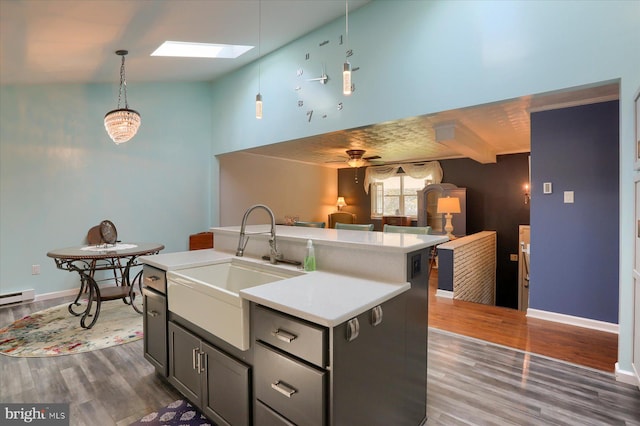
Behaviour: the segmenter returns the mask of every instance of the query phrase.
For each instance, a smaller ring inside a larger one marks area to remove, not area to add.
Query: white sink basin
[[[239,296],[239,290],[297,276],[302,273],[267,264],[261,264],[232,257],[226,262],[168,272],[167,277],[168,282],[167,293],[169,311],[173,312],[242,350],[246,350],[250,347],[249,332],[249,302]]]

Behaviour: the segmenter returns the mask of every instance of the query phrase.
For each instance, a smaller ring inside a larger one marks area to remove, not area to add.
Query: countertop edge
[[[433,246],[449,241],[447,235],[430,235],[387,233],[375,231],[367,231],[341,230],[322,228],[308,228],[277,225],[276,229],[277,239],[283,241],[305,242],[309,239],[313,240],[315,245],[353,248],[405,254],[417,250]],[[245,233],[259,239],[268,239],[268,225],[248,225]],[[228,227],[212,227],[208,229],[215,234],[239,236],[240,226],[230,226]],[[404,244],[404,239],[412,240],[411,244]],[[300,235],[287,235],[287,231],[294,232]],[[371,238],[375,234],[376,239]]]
[[[247,300],[292,316],[323,326],[331,328],[339,325],[346,321],[355,317],[409,290],[411,286],[409,282],[402,284],[393,284],[396,288],[383,296],[377,298],[355,308],[344,312],[340,315],[329,318],[321,316],[269,299],[248,293],[244,290],[240,291],[241,296]]]

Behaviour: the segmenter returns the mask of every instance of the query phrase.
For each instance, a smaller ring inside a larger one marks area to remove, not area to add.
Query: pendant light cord
[[[349,47],[349,41],[348,14],[348,0],[345,0],[345,9],[346,9],[345,13],[346,19],[345,30],[345,34],[347,51],[348,53]],[[347,52],[347,56],[348,58],[348,54]]]
[[[126,87],[125,64],[125,55],[122,55],[122,59],[120,73],[120,87],[118,101],[118,109],[120,109],[122,93],[123,94],[124,92],[125,109],[128,109],[128,105]]]
[[[259,32],[258,53],[258,64],[259,70],[258,89],[258,93],[260,93],[261,85],[261,0],[259,0]]]

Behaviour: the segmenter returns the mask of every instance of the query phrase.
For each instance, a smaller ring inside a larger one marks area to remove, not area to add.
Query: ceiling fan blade
[[[382,157],[377,155],[373,155],[375,156],[363,157],[363,159],[368,161],[372,160],[381,159]]]

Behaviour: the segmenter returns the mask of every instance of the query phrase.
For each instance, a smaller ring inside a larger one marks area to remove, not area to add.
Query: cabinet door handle
[[[279,380],[274,383],[271,384],[271,388],[275,390],[288,398],[291,398],[293,394],[294,394],[298,391],[297,390],[289,386],[288,386]]]
[[[374,327],[382,323],[383,315],[382,307],[379,305],[371,309],[371,322]]]
[[[206,353],[201,351],[200,353],[199,351],[199,373],[201,373],[205,371],[207,367],[208,359],[207,355]]]
[[[297,336],[280,329],[277,329],[271,333],[274,336],[278,339],[287,343],[290,343],[297,338]]]
[[[353,318],[347,322],[346,335],[346,339],[349,343],[350,342],[354,340],[358,337],[359,333],[359,323],[358,318]]]
[[[160,312],[154,311],[148,311],[147,314],[152,317],[156,317],[161,314],[158,313]]]
[[[199,352],[199,348],[195,347],[197,348],[193,348],[192,353],[192,365],[193,369],[199,372],[200,368],[199,364],[200,362]]]

